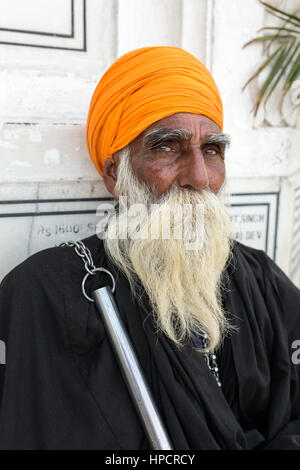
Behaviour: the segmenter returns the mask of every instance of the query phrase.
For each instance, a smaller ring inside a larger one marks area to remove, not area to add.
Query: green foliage
[[[266,47],[267,57],[257,70],[248,80],[243,87],[243,90],[269,65],[269,71],[261,87],[255,104],[253,110],[256,115],[260,105],[267,102],[276,87],[278,87],[282,78],[283,84],[281,98],[281,104],[284,97],[290,89],[293,83],[300,75],[300,17],[295,14],[288,13],[275,7],[269,3],[259,0],[263,4],[267,11],[277,18],[283,21],[281,26],[267,27],[262,28],[257,32],[264,32],[264,35],[256,37],[242,46],[246,47],[254,43],[265,43]],[[271,54],[271,45],[273,47]],[[274,52],[274,46],[276,47]]]

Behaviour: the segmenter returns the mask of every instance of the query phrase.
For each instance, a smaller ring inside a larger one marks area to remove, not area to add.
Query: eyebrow
[[[224,146],[225,147],[229,147],[231,143],[230,135],[222,132],[220,133],[213,133],[206,135],[205,139],[205,143],[208,144],[219,144]]]
[[[188,130],[184,129],[179,129],[159,128],[148,132],[144,137],[144,144],[146,148],[150,149],[159,145],[169,140],[176,140],[182,143],[186,144],[190,142],[193,136],[192,132]],[[222,132],[218,133],[212,133],[204,135],[204,140],[203,144],[217,144],[226,147],[230,147],[230,136],[225,133]]]

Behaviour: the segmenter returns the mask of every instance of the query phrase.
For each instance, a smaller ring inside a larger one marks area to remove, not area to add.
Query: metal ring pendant
[[[86,294],[85,287],[85,282],[89,275],[93,275],[96,273],[94,272],[100,271],[104,272],[110,276],[112,281],[112,294],[115,290],[115,280],[111,272],[104,268],[98,267],[100,268],[94,268],[84,276],[82,283],[82,291],[85,298],[91,302],[94,302],[94,300]]]

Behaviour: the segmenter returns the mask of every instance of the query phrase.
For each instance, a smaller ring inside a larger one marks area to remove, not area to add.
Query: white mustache
[[[149,239],[153,240],[162,239],[169,240],[172,238],[179,240],[184,239],[184,248],[189,250],[201,249],[203,243],[204,233],[204,206],[202,201],[195,204],[187,203],[170,203],[168,202],[145,205],[140,203],[128,204],[127,196],[120,196],[119,201],[119,213],[114,212],[109,219],[115,218],[115,221],[110,220],[110,224],[115,230],[104,231],[104,226],[106,223],[106,219],[102,219],[97,226],[97,231],[99,238],[103,238],[124,239],[129,238],[133,240],[142,239]]]

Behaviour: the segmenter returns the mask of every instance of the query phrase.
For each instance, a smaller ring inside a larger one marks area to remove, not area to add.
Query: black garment
[[[84,241],[91,250],[96,266],[103,266],[112,271],[117,279],[115,298],[175,449],[251,449],[257,447],[271,449],[300,449],[300,366],[291,362],[293,340],[300,339],[300,292],[263,252],[235,243],[233,263],[227,268],[227,292],[224,296],[224,306],[240,330],[226,339],[222,349],[218,354],[222,391],[217,385],[202,356],[188,343],[180,352],[164,335],[155,333],[145,295],[141,306],[131,299],[128,281],[107,261],[101,240],[94,236]],[[0,365],[0,395],[2,399],[0,413],[0,449],[145,449],[149,447],[95,307],[82,296],[81,282],[85,272],[82,261],[71,247],[57,247],[44,250],[32,256],[9,273],[3,281],[0,290],[0,338],[7,343],[7,365]],[[107,275],[91,276],[90,289],[109,283]],[[238,409],[240,422],[234,416]]]

